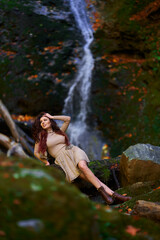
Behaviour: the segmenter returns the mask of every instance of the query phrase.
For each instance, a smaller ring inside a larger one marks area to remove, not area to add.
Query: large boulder
[[[124,186],[132,184],[138,182],[149,181],[156,180],[160,179],[160,147],[151,145],[152,144],[137,144],[133,146],[131,146],[125,151],[124,151],[120,160],[120,166],[121,182],[122,186]]]

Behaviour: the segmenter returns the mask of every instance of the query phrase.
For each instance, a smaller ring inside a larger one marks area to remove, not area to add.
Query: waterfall
[[[93,57],[91,51],[89,47],[93,40],[93,32],[88,20],[85,8],[85,4],[84,0],[70,0],[70,4],[71,10],[73,14],[78,27],[80,30],[84,40],[84,44],[83,48],[84,54],[82,59],[78,67],[78,72],[73,84],[70,89],[67,97],[65,101],[63,112],[66,113],[71,114],[69,115],[74,116],[73,107],[75,96],[79,91],[79,102],[80,107],[79,112],[76,117],[75,123],[73,124],[79,125],[80,121],[84,129],[86,128],[86,122],[85,124],[87,113],[87,105],[89,97],[91,84],[91,78],[92,70],[94,66],[94,62]],[[73,140],[73,137],[71,133],[71,140]]]
[[[79,146],[83,148],[91,158],[101,158],[99,153],[102,146],[102,143],[98,135],[98,132],[96,133],[87,126],[86,121],[88,109],[89,109],[88,102],[90,94],[92,71],[94,67],[94,60],[90,48],[90,46],[93,40],[93,31],[87,15],[86,9],[86,5],[84,0],[69,0],[70,4],[70,8],[73,15],[78,28],[82,35],[84,43],[83,48],[83,56],[80,62],[77,67],[78,69],[76,76],[72,85],[69,90],[67,98],[66,97],[63,110],[63,114],[70,115],[73,119],[70,125],[68,132],[70,139],[72,143]]]
[[[100,152],[104,143],[101,137],[101,134],[96,130],[89,127],[86,122],[88,110],[89,110],[89,103],[92,75],[92,71],[94,67],[94,60],[90,48],[91,43],[94,40],[93,35],[93,31],[89,19],[87,15],[86,6],[85,0],[69,0],[63,2],[70,8],[70,12],[52,10],[43,5],[38,1],[34,2],[34,11],[38,14],[46,16],[52,19],[59,20],[65,20],[70,21],[69,18],[70,13],[71,12],[74,17],[77,27],[80,32],[82,37],[83,49],[83,57],[79,62],[77,66],[77,72],[75,77],[68,92],[68,94],[65,100],[63,110],[63,114],[71,116],[72,120],[67,132],[70,138],[70,142],[82,148],[88,155],[90,159],[101,159],[101,154]]]

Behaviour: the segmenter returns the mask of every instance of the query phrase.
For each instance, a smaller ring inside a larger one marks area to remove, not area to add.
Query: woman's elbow
[[[70,122],[71,121],[71,117],[69,116],[67,116],[67,121]]]

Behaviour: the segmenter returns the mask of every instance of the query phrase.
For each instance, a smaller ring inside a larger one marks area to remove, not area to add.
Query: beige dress
[[[49,154],[55,158],[55,163],[61,167],[65,173],[66,175],[66,180],[69,182],[71,182],[80,175],[81,172],[80,171],[77,165],[78,165],[79,161],[84,160],[87,162],[89,162],[89,160],[86,154],[83,150],[78,147],[73,145],[67,146],[66,147],[65,141],[65,137],[61,135],[54,133],[50,133],[52,134],[48,134],[47,141],[47,146]]]

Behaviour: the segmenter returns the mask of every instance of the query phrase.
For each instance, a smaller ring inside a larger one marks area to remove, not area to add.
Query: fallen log
[[[10,115],[8,110],[5,106],[1,100],[0,101],[0,112],[2,116],[6,122],[12,134],[12,135],[16,141],[17,142],[21,141],[20,140],[20,137],[17,131],[16,126]]]
[[[23,150],[22,146],[18,143],[17,143],[13,140],[9,138],[9,137],[5,135],[0,133],[0,144],[4,146],[8,151],[7,152],[7,157],[13,156],[11,155],[17,156],[21,158],[29,158],[29,157]]]
[[[139,216],[148,218],[156,221],[160,221],[160,203],[151,202],[142,200],[139,200],[135,203],[137,204],[134,206],[132,214],[134,215],[138,215]]]
[[[5,135],[0,133],[0,144],[2,145],[7,149],[9,149],[11,144],[11,141],[9,137]]]
[[[2,116],[9,128],[13,137],[14,138],[16,143],[19,143],[16,148],[14,147],[13,149],[19,152],[20,155],[22,153],[21,149],[19,149],[20,145],[21,142],[21,146],[22,145],[24,149],[26,149],[28,153],[32,156],[34,156],[33,149],[33,147],[25,140],[24,135],[25,135],[23,131],[24,130],[22,130],[18,127],[16,125],[12,119],[10,114],[8,110],[5,106],[1,100],[0,101],[0,112]],[[2,143],[2,140],[1,141]]]
[[[31,146],[27,140],[29,139],[29,141],[31,141],[29,137],[21,128],[17,126],[17,130],[21,137],[20,136],[20,141],[22,145],[27,151],[31,156],[34,156],[34,150],[32,146]],[[32,142],[33,144],[33,141]]]

